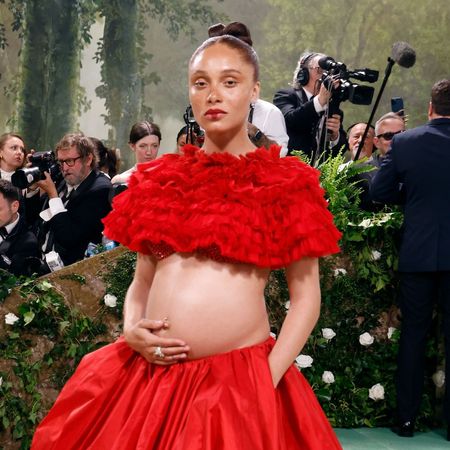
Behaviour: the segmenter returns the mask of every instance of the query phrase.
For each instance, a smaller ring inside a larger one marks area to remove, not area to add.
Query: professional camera
[[[190,104],[186,109],[184,115],[183,114],[184,121],[187,127],[187,143],[199,145],[197,146],[201,147],[204,142],[204,132],[196,121]]]
[[[45,176],[44,172],[48,172],[54,182],[57,182],[61,174],[59,166],[56,161],[55,154],[51,151],[46,151],[44,152],[37,152],[29,156],[29,162],[31,163],[31,167],[16,170],[13,174],[11,180],[13,185],[21,189],[27,188],[34,183],[40,180],[44,180]]]
[[[348,70],[345,64],[341,62],[337,62],[331,57],[326,56],[319,59],[318,64],[324,71],[322,78],[323,83],[329,90],[332,85],[333,80],[338,79],[340,83],[339,87],[333,89],[330,103],[333,110],[337,111],[341,102],[348,100],[353,104],[362,105],[370,105],[374,94],[374,88],[369,86],[357,84],[348,80],[351,78],[365,82],[373,83],[377,81],[379,73],[378,71],[366,68],[364,69]]]

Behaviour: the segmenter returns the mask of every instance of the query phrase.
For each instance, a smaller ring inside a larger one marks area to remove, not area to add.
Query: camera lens
[[[12,175],[11,179],[11,183],[15,186],[21,189],[26,188],[37,181],[41,180],[41,170],[37,167],[30,167],[32,168],[19,169],[15,171]]]

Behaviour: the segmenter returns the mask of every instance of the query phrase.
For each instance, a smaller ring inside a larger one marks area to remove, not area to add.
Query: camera
[[[44,180],[45,176],[44,172],[48,172],[55,183],[57,182],[61,175],[60,168],[56,161],[55,154],[51,151],[46,151],[44,152],[37,152],[29,156],[29,162],[31,163],[31,167],[16,170],[13,174],[11,180],[13,185],[21,189],[27,188],[34,183],[40,180]]]
[[[185,123],[187,127],[187,143],[198,145],[200,147],[204,144],[204,132],[196,121],[190,104],[186,109],[183,118]]]
[[[349,80],[351,78],[365,82],[373,83],[377,81],[379,73],[378,71],[366,68],[364,69],[348,70],[344,63],[335,61],[333,58],[326,56],[319,59],[318,64],[324,71],[322,78],[322,82],[328,90],[332,87],[333,80],[339,79],[340,85],[332,90],[331,104],[333,105],[333,109],[337,111],[341,102],[348,100],[353,104],[362,105],[370,105],[372,101],[374,92],[374,88],[370,86],[357,84]]]

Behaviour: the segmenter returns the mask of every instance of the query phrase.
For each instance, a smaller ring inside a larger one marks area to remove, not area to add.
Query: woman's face
[[[197,122],[205,131],[207,136],[220,135],[232,135],[242,128],[246,129],[250,104],[257,100],[259,92],[259,82],[254,80],[254,67],[245,60],[239,51],[219,42],[207,48],[196,56],[189,68],[189,90],[190,102]]]
[[[181,134],[177,140],[177,153],[179,153],[181,152],[181,148],[185,145],[186,145],[187,136],[186,134]]]
[[[19,168],[23,166],[25,159],[25,149],[24,144],[22,140],[14,136],[12,136],[6,141],[4,145],[0,150],[0,168],[8,172],[14,171]]]
[[[159,138],[154,135],[147,135],[139,140],[134,144],[130,144],[131,149],[135,152],[136,162],[138,163],[142,163],[154,160],[156,157],[159,149],[160,143]]]

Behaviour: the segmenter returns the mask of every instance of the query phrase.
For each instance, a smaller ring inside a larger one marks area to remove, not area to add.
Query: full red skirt
[[[165,367],[151,364],[130,348],[121,337],[117,342],[85,356],[73,376],[64,387],[53,407],[37,429],[32,442],[32,450],[86,450],[270,450],[319,450],[342,449],[307,381],[295,366],[291,366],[275,390],[273,386],[267,358],[274,342],[271,338],[261,344],[213,356]]]

